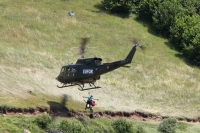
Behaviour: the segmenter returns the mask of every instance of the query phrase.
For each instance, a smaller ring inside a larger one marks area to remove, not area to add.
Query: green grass
[[[100,4],[101,0],[94,0],[84,1],[80,0],[72,1],[73,0],[63,1],[44,0],[38,1],[34,0],[30,1],[22,0],[17,1],[7,0],[2,0],[0,4],[1,17],[0,22],[0,71],[1,75],[0,80],[0,105],[4,105],[21,107],[38,106],[49,106],[47,101],[52,101],[59,102],[64,94],[71,96],[72,101],[68,103],[68,108],[82,110],[84,105],[82,96],[87,96],[89,92],[99,99],[97,106],[103,110],[108,110],[133,111],[139,109],[149,112],[161,115],[190,117],[195,118],[200,116],[200,103],[199,99],[200,95],[200,69],[188,65],[182,58],[178,58],[180,54],[167,46],[168,40],[159,37],[150,33],[148,27],[135,20],[137,16],[133,15],[129,18],[123,19],[119,17],[107,14],[96,7]],[[60,89],[56,87],[57,82],[55,79],[59,73],[61,66],[67,63],[75,63],[77,59],[81,56],[77,54],[77,50],[70,49],[79,46],[81,37],[90,37],[91,39],[88,45],[97,48],[87,50],[86,57],[90,57],[97,56],[102,58],[104,63],[126,58],[125,57],[133,46],[132,41],[135,37],[139,39],[139,42],[147,48],[145,52],[138,48],[130,69],[121,68],[108,74],[102,76],[97,85],[101,86],[101,89],[86,91],[80,91],[75,87]],[[72,18],[67,15],[69,11],[75,11],[75,17]],[[30,95],[27,91],[31,91],[36,95]],[[78,102],[76,107],[74,101]]]
[[[0,132],[5,133],[19,133],[23,132],[24,129],[27,129],[32,132],[37,132],[41,133],[45,132],[44,130],[38,127],[34,121],[36,118],[36,116],[31,116],[27,117],[23,116],[7,116],[1,115],[0,118]],[[83,119],[67,118],[67,120],[68,122],[77,124],[81,126],[84,126],[84,128],[89,130],[92,131],[97,131],[100,133],[102,133],[106,131],[113,131],[112,123],[116,120],[106,119]],[[127,119],[125,120],[130,121],[135,132],[136,130],[137,132],[138,127],[142,127],[145,132],[146,133],[158,133],[157,129],[159,124],[158,122],[151,122],[145,121],[147,122],[137,121],[131,121]],[[192,133],[196,133],[200,132],[199,124],[191,124],[179,122],[177,124],[176,133],[188,133],[188,132]],[[61,118],[57,117],[59,118],[53,118],[53,123],[48,126],[48,129],[57,129],[57,128],[59,124],[62,120],[66,120],[66,118]]]

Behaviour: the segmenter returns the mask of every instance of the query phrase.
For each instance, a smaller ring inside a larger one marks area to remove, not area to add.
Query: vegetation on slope
[[[1,115],[0,118],[0,132],[7,133],[20,133],[24,131],[24,130],[28,130],[34,133],[56,132],[61,131],[64,133],[75,132],[80,133],[92,133],[96,132],[101,133],[115,133],[115,130],[119,131],[119,129],[123,129],[125,131],[131,131],[127,133],[129,133],[133,132],[134,133],[158,133],[158,129],[163,131],[160,132],[163,133],[167,133],[167,131],[172,131],[176,131],[176,133],[196,133],[200,131],[199,125],[197,124],[188,124],[180,122],[177,122],[175,127],[171,130],[167,129],[166,126],[173,127],[173,125],[169,123],[166,122],[172,119],[166,119],[165,122],[157,123],[153,122],[131,121],[127,119],[119,119],[115,120],[107,119],[98,119],[68,118],[69,119],[63,118],[49,117],[48,115],[32,116],[27,117],[23,116],[9,116]],[[123,128],[123,127],[127,127],[128,128]]]
[[[160,0],[142,0],[144,1],[136,0],[117,1],[115,0],[103,0],[102,3],[102,7],[106,10],[112,13],[119,14],[120,14],[124,17],[129,16],[131,12],[137,12],[140,17],[152,23],[152,26],[156,28],[158,33],[170,38],[171,43],[171,47],[172,46],[176,48],[183,53],[188,62],[192,63],[194,65],[200,66],[200,52],[199,54],[200,48],[200,38],[199,34],[200,30],[199,25],[199,20],[200,14],[199,10],[200,4],[198,0],[192,0],[188,2],[188,0],[164,0],[166,1]]]

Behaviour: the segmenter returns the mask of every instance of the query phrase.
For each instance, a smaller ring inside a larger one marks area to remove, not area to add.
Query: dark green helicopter
[[[127,64],[131,63],[133,57],[136,51],[136,47],[139,46],[140,46],[135,39],[134,42],[135,43],[133,47],[125,59],[124,59],[117,61],[114,62],[101,64],[102,60],[103,59],[95,57],[91,58],[84,58],[85,50],[86,43],[88,42],[89,38],[82,38],[82,44],[80,48],[80,50],[82,54],[82,58],[79,58],[76,63],[77,64],[71,64],[63,66],[59,75],[56,79],[60,82],[61,82],[62,86],[58,86],[56,87],[61,88],[78,85],[80,90],[84,90],[101,88],[95,85],[96,80],[99,80],[101,75],[107,73],[116,69],[120,67],[131,67],[129,66],[124,66]],[[91,88],[88,88],[84,89],[84,84],[88,82]]]

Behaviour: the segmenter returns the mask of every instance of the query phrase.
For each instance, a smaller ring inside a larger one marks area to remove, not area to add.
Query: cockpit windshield
[[[76,69],[72,68],[73,67],[68,67],[67,70],[68,73],[72,73],[76,72]]]
[[[60,75],[63,75],[67,73],[75,73],[76,71],[76,69],[70,66],[63,66],[61,70]]]
[[[63,66],[61,69],[60,75],[63,75],[65,70],[65,68]]]

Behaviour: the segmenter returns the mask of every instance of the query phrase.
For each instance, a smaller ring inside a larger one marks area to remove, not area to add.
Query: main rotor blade
[[[136,45],[140,47],[143,52],[145,52],[146,48],[144,45],[139,44],[138,40],[139,39],[135,38],[133,40],[134,45]]]
[[[134,37],[133,42],[136,46],[138,44],[138,40],[139,39],[135,38]]]
[[[86,51],[85,48],[86,50],[86,46],[90,39],[91,38],[82,38],[82,40],[80,48],[80,53],[84,59],[84,55]]]
[[[86,44],[89,42],[90,38],[82,38],[81,47],[79,48],[84,49],[85,49]]]
[[[132,66],[122,66],[120,67],[130,68]]]

